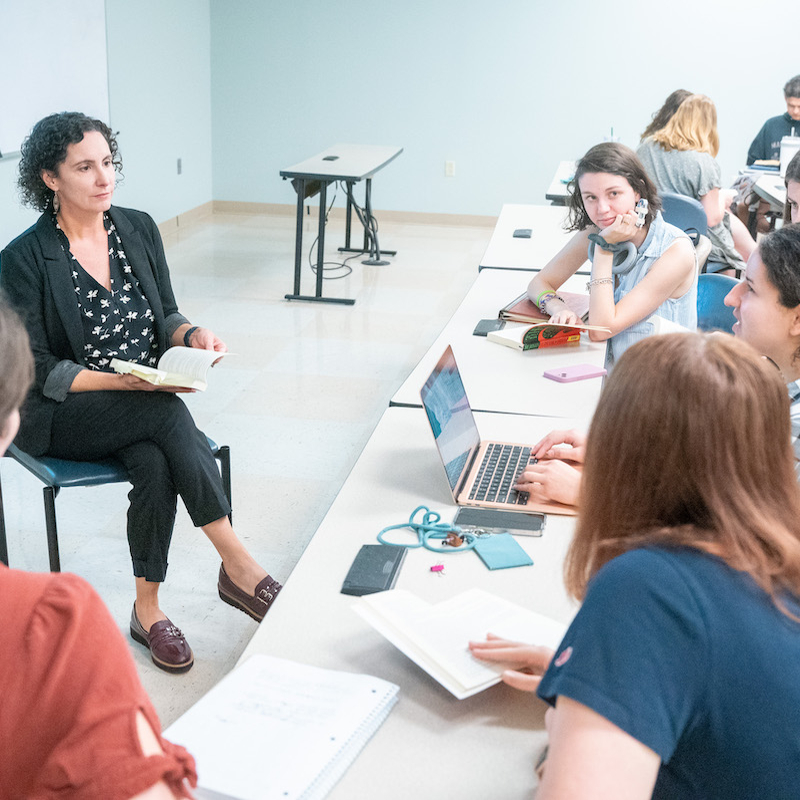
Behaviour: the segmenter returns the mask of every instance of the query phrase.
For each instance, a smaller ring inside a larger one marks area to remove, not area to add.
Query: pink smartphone
[[[543,376],[558,382],[569,382],[603,376],[607,374],[606,369],[588,364],[580,364],[544,371]]]

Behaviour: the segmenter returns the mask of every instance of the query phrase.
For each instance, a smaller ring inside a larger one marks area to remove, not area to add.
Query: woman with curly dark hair
[[[254,560],[231,528],[230,512],[214,457],[175,387],[157,387],[134,376],[117,374],[109,368],[112,357],[153,365],[169,347],[182,346],[224,352],[227,346],[209,330],[192,324],[177,309],[160,235],[153,220],[143,212],[112,206],[116,174],[122,168],[115,138],[107,124],[76,112],[50,115],[37,123],[23,145],[18,180],[24,201],[43,212],[37,223],[0,253],[0,283],[23,317],[30,337],[37,374],[25,404],[16,445],[30,454],[91,461],[114,455],[126,465],[133,487],[129,495],[128,536],[137,591],[130,626],[132,638],[148,647],[155,665],[169,671],[188,671],[194,656],[181,631],[170,622],[159,606],[158,590],[164,579],[178,496],[182,498],[194,524],[202,528],[222,558],[217,588],[222,599],[260,622],[281,587]]]

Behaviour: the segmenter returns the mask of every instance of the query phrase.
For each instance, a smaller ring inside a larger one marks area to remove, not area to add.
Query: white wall
[[[106,0],[111,126],[120,133],[119,141],[124,163],[124,180],[117,191],[115,203],[147,210],[158,222],[212,200],[211,164],[210,35],[209,0]],[[182,175],[177,174],[177,159],[182,159]]]
[[[292,189],[278,177],[279,170],[338,142],[402,145],[406,151],[374,181],[375,208],[495,215],[504,202],[542,202],[558,161],[577,157],[613,130],[624,143],[635,146],[641,132],[669,92],[680,87],[707,94],[717,103],[721,138],[720,161],[725,181],[732,180],[764,118],[783,112],[782,85],[800,70],[800,62],[758,18],[760,13],[750,0],[673,0],[669,4],[633,3],[612,6],[589,0],[556,3],[539,0],[502,0],[480,4],[451,0],[335,0],[237,0],[210,0],[215,199],[291,203]],[[793,30],[800,19],[800,6],[783,6],[781,26]],[[456,178],[444,178],[444,161],[456,161]]]
[[[667,94],[678,86],[710,95],[718,106],[723,176],[729,181],[744,161],[747,146],[765,118],[783,111],[782,84],[800,70],[800,63],[759,20],[752,0],[672,0],[669,7],[643,3],[612,7],[589,0],[555,3],[538,0],[501,0],[480,6],[457,0],[199,0],[106,0],[111,125],[119,131],[126,176],[115,201],[147,210],[161,221],[213,199],[292,204],[295,195],[278,171],[339,141],[402,145],[406,151],[375,180],[375,208],[450,213],[496,214],[504,202],[541,202],[558,160],[577,157],[614,128],[624,143],[636,145],[638,135]],[[0,246],[36,219],[16,203],[15,159],[0,159]],[[800,6],[782,10],[781,26],[793,31],[800,20]],[[456,178],[444,178],[444,160],[456,161]],[[178,157],[183,159],[183,175],[177,176]]]
[[[125,177],[115,196],[115,203],[145,209],[160,221],[177,215],[212,199],[211,181],[210,16],[208,0],[106,0],[110,126],[118,132]],[[0,159],[0,248],[36,219],[38,214],[20,206],[15,185],[18,157]],[[176,164],[179,157],[183,160],[183,174],[178,177]]]

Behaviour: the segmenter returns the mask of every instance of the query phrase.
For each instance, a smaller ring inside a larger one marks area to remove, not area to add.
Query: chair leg
[[[232,487],[231,478],[230,455],[230,450],[229,446],[225,445],[218,448],[215,457],[219,462],[224,491],[232,509]],[[229,518],[232,524],[232,510]]]
[[[2,486],[0,481],[0,561],[7,566],[9,565],[7,544],[6,531],[4,516],[4,508],[2,494]]]
[[[55,499],[58,493],[58,487],[45,486],[43,490],[46,530],[50,567],[51,572],[61,572],[55,509]]]

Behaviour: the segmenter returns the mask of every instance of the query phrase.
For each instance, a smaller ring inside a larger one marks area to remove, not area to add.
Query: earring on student
[[[59,197],[57,192],[54,192],[53,197],[53,207],[54,213],[58,214],[60,207],[60,202]]]

